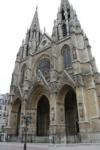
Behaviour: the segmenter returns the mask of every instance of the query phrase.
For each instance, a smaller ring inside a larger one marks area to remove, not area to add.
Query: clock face
[[[43,40],[42,44],[43,46],[48,42],[46,40]]]
[[[38,75],[38,71],[40,70],[45,78],[46,79],[48,80],[50,77],[50,60],[47,58],[43,58],[43,59],[39,61],[37,68],[37,71],[36,71]]]

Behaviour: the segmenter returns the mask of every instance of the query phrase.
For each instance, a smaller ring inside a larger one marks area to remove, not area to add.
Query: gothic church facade
[[[100,75],[98,72],[95,62],[95,60],[91,53],[91,47],[89,43],[88,39],[82,29],[79,21],[75,11],[68,1],[69,0],[61,0],[61,5],[59,10],[57,14],[57,18],[54,22],[53,32],[51,37],[47,36],[49,35],[41,32],[39,22],[38,15],[38,11],[36,10],[31,26],[28,30],[24,41],[23,41],[16,58],[15,66],[14,70],[12,74],[12,80],[10,88],[9,115],[9,120],[8,124],[9,128],[8,133],[13,135],[20,136],[24,133],[24,124],[23,115],[31,116],[31,121],[28,126],[28,134],[37,137],[54,137],[55,142],[65,142],[68,140],[67,137],[69,137],[69,143],[73,141],[73,136],[82,141],[87,140],[90,134],[99,134],[100,130]]]

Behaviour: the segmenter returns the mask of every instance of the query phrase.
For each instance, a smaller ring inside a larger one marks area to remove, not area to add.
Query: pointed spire
[[[67,0],[61,0],[61,6],[66,6],[64,5],[69,6],[69,1]]]
[[[32,21],[31,27],[32,29],[36,29],[40,30],[39,22],[38,15],[38,6],[36,6],[36,10]]]
[[[44,27],[44,33],[46,33],[46,27]]]
[[[62,4],[67,3],[69,4],[69,1],[67,0],[61,0],[61,2]]]

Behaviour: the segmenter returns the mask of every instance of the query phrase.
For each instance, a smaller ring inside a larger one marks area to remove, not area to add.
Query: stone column
[[[65,134],[64,136],[65,132],[65,128],[64,113],[64,105],[63,103],[59,104],[58,102],[58,98],[57,93],[52,93],[50,97],[50,134],[52,137],[52,141],[56,143],[64,143],[65,141]]]
[[[100,116],[100,112],[99,108],[98,99],[97,95],[96,88],[94,81],[94,79],[93,75],[86,75],[84,79],[85,79],[86,93],[87,98],[87,102],[89,117],[92,118],[99,118]]]
[[[9,134],[11,129],[11,121],[12,123],[11,118],[11,110],[12,106],[13,105],[9,104],[8,109],[8,123],[7,127],[8,129],[7,130],[7,134]]]
[[[31,118],[31,123],[29,125],[28,133],[34,135],[35,137],[37,128],[36,124],[37,120],[37,109],[36,108],[32,108],[34,109],[30,109],[30,110],[26,112],[30,114],[29,115]]]
[[[52,93],[50,96],[50,130],[49,128],[50,132],[50,136],[52,137],[52,142],[55,142],[56,138],[55,140],[56,136],[56,124],[57,126],[56,122],[57,124],[56,120],[57,116],[55,115],[57,115],[56,110],[56,101],[57,97],[55,93]]]
[[[88,116],[86,106],[86,100],[85,102],[86,98],[84,88],[85,87],[80,86],[82,87],[76,87],[76,92],[77,102],[78,110],[79,122],[84,122],[82,121],[87,122],[88,120]]]
[[[23,132],[25,124],[24,123],[23,116],[25,116],[26,112],[26,102],[27,101],[23,100],[21,106],[21,110],[20,123],[20,136],[22,136],[22,135],[24,131]]]

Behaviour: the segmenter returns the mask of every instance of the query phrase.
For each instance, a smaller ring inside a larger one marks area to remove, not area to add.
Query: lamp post
[[[25,127],[24,125],[24,139],[25,137],[24,144],[24,150],[27,150],[27,136],[28,126],[31,122],[31,118],[32,120],[31,116],[25,115],[23,117]]]

